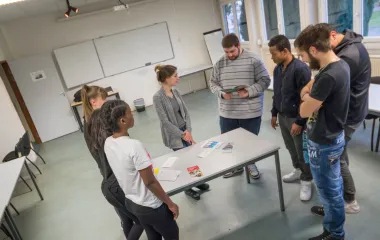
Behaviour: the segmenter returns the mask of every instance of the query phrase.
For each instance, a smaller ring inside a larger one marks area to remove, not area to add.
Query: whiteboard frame
[[[213,64],[211,54],[207,45],[206,39],[205,37],[206,35],[221,31],[222,33],[223,38],[225,36],[224,32],[222,28],[217,29],[213,30],[203,33],[204,39],[206,46],[209,56],[211,64],[214,65],[214,62]]]
[[[163,62],[170,60],[175,59],[175,54],[172,41],[171,36],[168,25],[169,24],[165,21],[161,22],[159,22],[149,25],[132,29],[125,31],[120,32],[95,38],[93,40],[96,52],[97,52],[99,61],[105,77],[106,78],[114,76],[121,74],[139,69],[146,67],[151,66],[158,63]],[[109,75],[106,75],[104,69],[101,59],[98,53],[98,49],[95,40],[97,39],[101,39],[107,37],[121,34],[137,30],[137,29],[141,29],[151,27],[158,24],[162,24],[163,22],[166,26],[168,33],[169,40],[173,57],[156,62],[150,62],[150,65],[147,65],[131,69],[117,73]]]

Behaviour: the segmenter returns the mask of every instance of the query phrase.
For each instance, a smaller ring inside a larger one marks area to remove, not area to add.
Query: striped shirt
[[[211,91],[218,94],[219,98],[219,112],[221,117],[233,119],[248,119],[262,116],[263,110],[264,92],[268,87],[270,83],[270,78],[264,65],[258,56],[244,49],[238,58],[234,60],[230,60],[227,56],[223,56],[215,65],[211,76],[210,85]],[[249,86],[245,89],[249,92],[249,98],[240,98],[237,93],[233,93],[232,99],[228,100],[222,99],[221,90],[226,89],[231,89],[240,85]]]

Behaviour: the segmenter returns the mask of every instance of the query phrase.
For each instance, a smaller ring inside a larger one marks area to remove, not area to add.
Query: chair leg
[[[17,215],[21,215],[20,214],[13,204],[11,202],[10,205],[14,211],[15,211]]]
[[[46,163],[42,156],[38,153],[32,148],[31,149],[32,151],[37,154],[39,158],[40,158],[43,162],[45,165]]]
[[[36,164],[31,161],[28,157],[25,158],[38,170],[41,175],[42,175],[42,172],[41,171]]]
[[[363,128],[366,129],[366,121],[364,119],[363,124]]]
[[[23,177],[20,176],[21,179],[24,183],[30,190],[31,192],[32,190],[32,188],[30,186]]]
[[[380,151],[379,150],[379,146],[380,136],[380,118],[379,120],[379,126],[377,139],[376,148],[376,152]]]
[[[371,141],[371,151],[373,151],[374,140],[374,136],[375,124],[376,122],[374,118],[372,126]]]
[[[13,240],[13,239],[10,233],[4,224],[2,224],[1,223],[0,228],[4,233],[6,236],[12,240]]]

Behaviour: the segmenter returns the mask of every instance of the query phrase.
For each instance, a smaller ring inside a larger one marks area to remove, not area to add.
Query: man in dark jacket
[[[302,133],[307,119],[301,118],[299,114],[299,107],[301,102],[300,95],[301,89],[311,80],[311,72],[308,66],[303,62],[297,59],[292,55],[290,42],[284,35],[279,35],[272,38],[268,44],[272,59],[277,65],[273,72],[274,90],[272,116],[272,127],[276,129],[278,120],[283,138],[286,146],[291,156],[294,169],[291,173],[283,176],[283,181],[288,183],[301,180],[300,198],[303,202],[310,200],[312,193],[312,177],[309,164],[304,163]]]
[[[371,67],[369,55],[365,47],[362,43],[362,36],[350,30],[346,29],[343,33],[339,33],[330,26],[330,39],[331,45],[336,55],[346,62],[350,68],[350,97],[349,110],[346,123],[344,128],[346,144],[344,150],[340,164],[341,164],[341,173],[343,178],[344,188],[345,212],[350,214],[354,214],[360,211],[359,205],[355,198],[356,189],[355,184],[349,169],[349,161],[347,151],[347,143],[351,140],[352,136],[356,130],[361,124],[365,118],[368,112],[368,94],[371,77]],[[319,215],[324,215],[323,207],[313,207],[312,212]]]

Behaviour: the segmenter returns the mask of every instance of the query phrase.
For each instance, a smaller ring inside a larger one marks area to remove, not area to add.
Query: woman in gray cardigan
[[[160,122],[163,141],[166,147],[176,151],[195,144],[191,132],[191,122],[188,110],[179,92],[175,89],[172,88],[177,85],[179,81],[179,79],[176,67],[171,65],[157,65],[155,68],[157,79],[160,83],[162,87],[154,96],[153,99],[154,106],[157,112]],[[192,189],[190,189],[184,192],[193,199],[200,200],[200,193]],[[197,186],[198,189],[205,191],[209,189],[209,185],[205,183]]]

